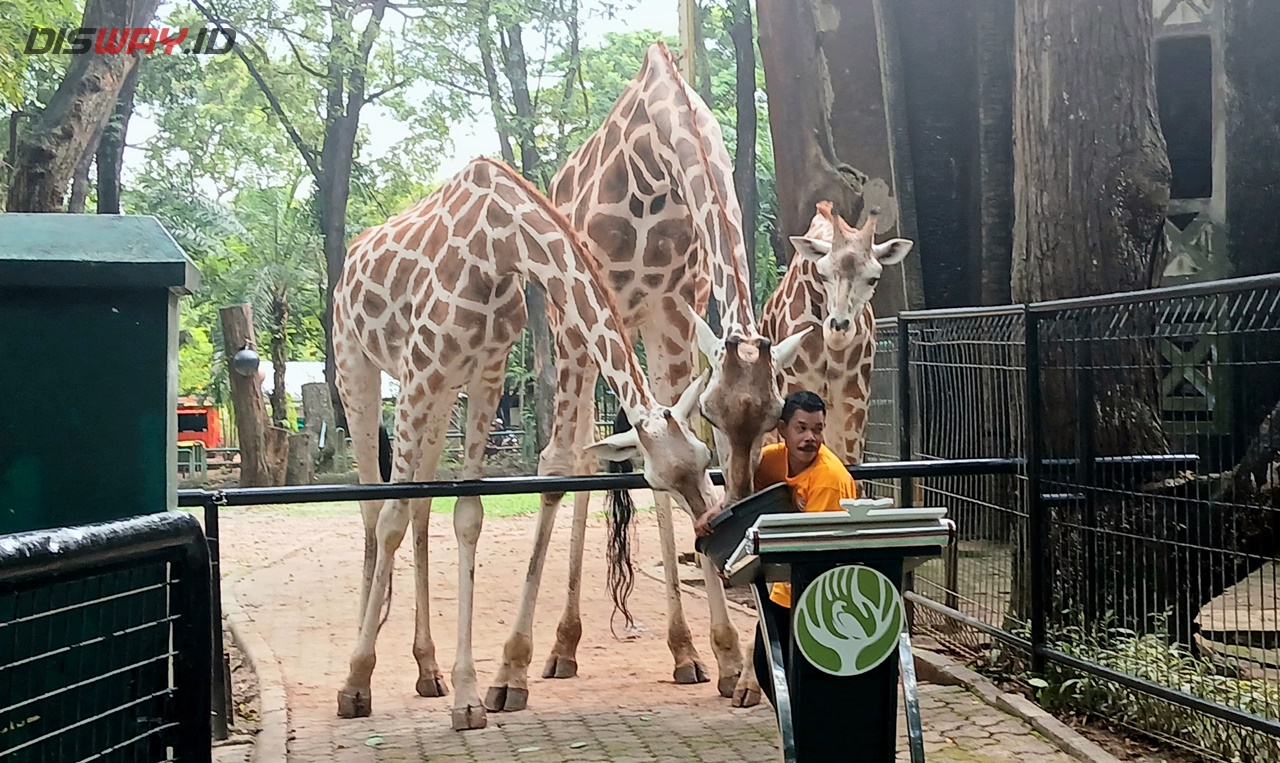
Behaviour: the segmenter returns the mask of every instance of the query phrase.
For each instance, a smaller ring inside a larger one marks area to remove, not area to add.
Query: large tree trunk
[[[97,214],[121,214],[121,177],[125,144],[129,122],[133,113],[135,96],[141,69],[144,64],[140,61],[129,73],[121,90],[114,112],[103,130],[97,153],[98,196],[97,201]]]
[[[305,423],[304,430],[311,433],[316,455],[316,471],[323,472],[332,471],[334,456],[341,443],[337,432],[332,404],[326,385],[318,383],[309,383],[302,386],[302,406]]]
[[[1153,65],[1153,5],[1126,0],[1018,0],[1015,31],[1014,186],[1016,208],[1011,287],[1013,299],[1027,302],[1150,288],[1170,192],[1170,167],[1157,115]],[[1041,329],[1041,341],[1027,350],[1038,354],[1044,458],[1078,458],[1089,464],[1097,456],[1167,453],[1159,418],[1159,389],[1151,310],[1128,308],[1119,313],[1085,314],[1079,320],[1047,318]],[[1115,609],[1125,628],[1150,629],[1158,602],[1172,602],[1180,575],[1159,573],[1145,563],[1152,551],[1173,541],[1171,525],[1152,520],[1170,507],[1115,500],[1116,491],[1137,491],[1138,484],[1106,484],[1110,491],[1094,490],[1103,477],[1090,477],[1084,502],[1057,507],[1051,515],[1048,543],[1055,587],[1049,608],[1055,623],[1065,609],[1073,612],[1071,624],[1096,624],[1104,608]],[[1118,330],[1125,341],[1097,343],[1114,315],[1126,325]],[[1113,532],[1151,538],[1150,546],[1119,541]],[[1014,558],[1016,572],[1027,560]]]
[[[68,187],[77,164],[85,155],[91,140],[102,128],[114,108],[127,75],[137,62],[138,54],[100,54],[92,52],[71,56],[66,75],[44,111],[40,114],[19,144],[15,159],[15,168],[8,195],[7,210],[11,212],[62,212]],[[87,0],[82,25],[87,28],[146,27],[157,11],[158,0],[140,0],[136,3],[122,0]]]
[[[895,236],[914,237],[914,217],[907,140],[900,124],[890,131],[890,119],[903,119],[898,74],[894,4],[873,0],[758,0],[759,48],[766,76],[774,155],[779,224],[783,236],[798,235],[807,229],[818,201],[831,200],[837,213],[854,225],[860,222],[865,206],[881,207],[879,239]],[[887,269],[872,301],[877,316],[892,315],[903,309],[923,307],[919,256],[914,254],[900,266]]]
[[[520,24],[511,24],[505,29],[501,39],[501,53],[507,78],[511,88],[516,115],[514,130],[520,150],[520,170],[525,177],[543,189],[547,188],[546,168],[542,166],[534,131],[534,112],[528,84],[528,71]],[[551,430],[556,386],[552,337],[550,333],[547,298],[541,287],[531,282],[525,288],[525,294],[534,370],[534,409],[537,426],[536,441],[539,453],[547,444]]]
[[[749,0],[730,0],[729,6],[731,17],[730,35],[734,44],[736,68],[736,141],[734,180],[742,213],[749,272],[749,282],[756,300],[762,304],[767,295],[754,294],[757,287],[756,272],[756,234],[758,225],[759,197],[756,173],[757,156],[758,118],[755,99],[757,70],[751,5]]]
[[[258,374],[246,376],[231,371],[229,375],[235,422],[239,437],[240,465],[240,487],[271,486],[274,482],[267,447],[267,415]],[[219,311],[228,365],[235,354],[246,347],[256,350],[251,307],[245,304],[223,308]]]
[[[1014,0],[974,0],[974,20],[976,28],[977,99],[979,107],[976,175],[978,228],[976,255],[981,275],[981,304],[1002,305],[1011,303],[1011,261],[1014,206],[1013,175]]]

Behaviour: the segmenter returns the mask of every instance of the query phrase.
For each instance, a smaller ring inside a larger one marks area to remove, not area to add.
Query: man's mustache
[[[804,451],[815,451],[819,448],[817,443],[807,443],[800,445],[799,450]]]

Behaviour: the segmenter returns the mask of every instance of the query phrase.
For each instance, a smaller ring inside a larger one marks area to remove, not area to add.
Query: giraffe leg
[[[335,382],[343,404],[358,466],[360,484],[376,484],[382,481],[379,471],[378,433],[380,421],[380,369],[359,350],[355,339],[348,336],[335,337],[335,353],[340,359],[341,372],[337,376]],[[358,630],[366,608],[373,576],[377,545],[376,526],[383,500],[365,500],[360,502],[364,536],[364,553],[357,623]]]
[[[512,712],[526,709],[528,696],[528,667],[532,658],[532,630],[535,607],[549,542],[563,493],[542,494],[534,541],[516,620],[504,647],[502,664],[493,684],[486,694],[485,705],[488,710]],[[591,373],[572,372],[571,365],[561,362],[555,407],[556,414],[549,441],[540,458],[540,475],[569,473],[574,453],[572,437],[579,412],[585,407],[580,402],[583,388],[594,388],[595,376]],[[577,571],[571,563],[569,601],[557,632],[557,641],[547,665],[553,677],[572,677],[576,672],[576,663],[571,659],[581,631],[577,605],[577,583],[580,579],[581,546],[579,542]],[[579,503],[583,506],[582,523],[585,527],[585,495],[579,494],[575,496],[575,534]],[[566,349],[560,344],[559,359],[566,359]],[[585,409],[591,410],[589,397]]]
[[[380,627],[379,621],[391,576],[391,562],[403,539],[411,518],[410,502],[406,500],[392,500],[385,503],[378,514],[375,530],[377,544],[370,592],[363,612],[358,642],[350,660],[349,672],[345,684],[338,694],[338,716],[346,718],[368,716],[371,712],[371,677],[376,662],[375,643]],[[421,383],[403,384],[398,404],[392,476],[394,481],[407,481],[415,463],[422,459],[424,432],[436,432],[435,437],[442,440],[448,423],[448,409],[436,402],[441,397],[429,395]],[[411,389],[426,401],[418,411],[411,413],[408,402]]]
[[[749,661],[745,662],[740,648],[738,631],[729,617],[725,592],[722,581],[711,559],[699,554],[710,611],[710,634],[713,653],[717,659],[718,673],[717,689],[722,697],[731,698],[735,697],[735,689],[743,674],[754,672],[744,669],[744,665],[752,665]]]
[[[454,528],[458,543],[459,563],[457,645],[452,677],[456,692],[452,712],[452,725],[455,731],[482,729],[487,726],[487,715],[478,693],[472,646],[476,551],[483,524],[483,506],[479,496],[458,497],[454,510]],[[491,364],[473,379],[468,389],[466,446],[463,479],[476,479],[483,476],[483,459],[492,419],[501,395],[507,360],[504,350],[495,363]]]
[[[709,680],[709,674],[696,649],[683,610],[680,588],[679,572],[676,559],[670,497],[666,492],[655,492],[654,497],[658,519],[668,611],[668,645],[675,661],[673,676],[677,684],[705,683]]]
[[[413,500],[412,512],[415,583],[415,637],[412,651],[419,668],[419,675],[415,688],[419,695],[425,697],[442,697],[448,695],[448,687],[436,660],[434,642],[431,635],[430,618],[429,529],[432,498]],[[415,481],[426,482],[434,480],[438,468],[438,464],[446,439],[440,432],[434,430],[427,433],[428,439]]]
[[[746,642],[746,649],[744,657],[744,666],[732,693],[732,707],[751,707],[759,704],[763,694],[754,669],[754,653],[755,643],[754,638],[748,638]]]
[[[580,599],[586,526],[591,495],[589,491],[581,491],[574,494],[574,508],[571,527],[569,567],[565,608],[556,630],[556,639],[541,675],[545,678],[576,678],[578,666],[576,652],[582,633]],[[574,465],[574,474],[589,475],[598,471],[590,458],[581,456],[581,447],[592,440],[595,426],[595,412],[593,395],[589,394],[595,387],[595,374],[591,373],[583,382],[573,420],[576,446],[573,450],[579,455]]]
[[[694,329],[673,301],[668,300],[664,305],[662,321],[641,326],[641,334],[647,355],[649,373],[653,380],[654,395],[660,403],[671,406],[676,400],[693,371]],[[670,494],[655,492],[654,497],[659,530],[668,612],[668,645],[675,661],[673,676],[679,685],[709,682],[709,672],[696,650],[683,610],[676,553]],[[714,635],[712,641],[720,663],[721,677],[726,677],[726,668],[736,681],[741,659],[736,643],[732,644],[733,656],[728,655],[728,643],[723,658]]]

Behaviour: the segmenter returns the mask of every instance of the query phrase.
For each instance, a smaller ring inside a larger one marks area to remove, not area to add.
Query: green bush
[[[1057,649],[1081,660],[1264,718],[1280,721],[1280,684],[1247,677],[1195,654],[1185,645],[1171,642],[1161,627],[1144,636],[1122,628],[1102,627],[1088,631],[1077,626],[1056,632],[1054,640]],[[1044,678],[1030,682],[1039,688],[1038,700],[1047,711],[1065,710],[1093,714],[1157,736],[1174,740],[1229,761],[1244,763],[1276,761],[1277,739],[1238,726],[1090,674],[1083,673],[1049,661]]]

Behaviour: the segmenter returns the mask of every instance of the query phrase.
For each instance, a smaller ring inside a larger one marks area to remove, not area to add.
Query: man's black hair
[[[788,423],[797,409],[810,413],[826,413],[826,408],[822,399],[813,392],[802,390],[791,394],[785,400],[780,419],[784,423]]]

